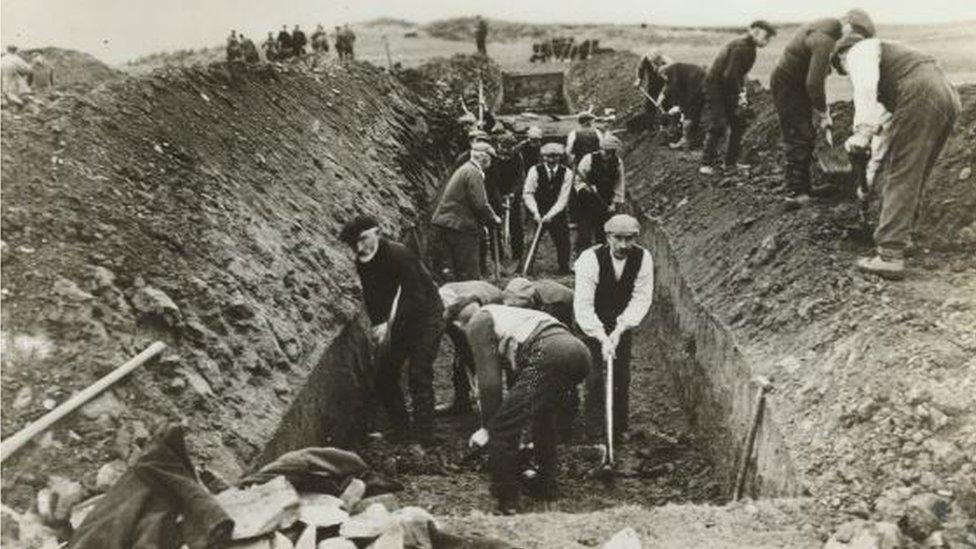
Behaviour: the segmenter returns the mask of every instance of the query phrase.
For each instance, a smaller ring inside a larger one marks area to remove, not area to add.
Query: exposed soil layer
[[[92,84],[120,77],[121,73],[113,69],[90,54],[73,50],[53,47],[23,50],[23,57],[29,61],[41,53],[54,70],[55,85],[59,87],[74,84]]]

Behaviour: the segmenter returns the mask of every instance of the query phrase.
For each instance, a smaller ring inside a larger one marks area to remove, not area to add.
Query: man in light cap
[[[869,16],[861,10],[851,10],[843,19],[824,18],[802,25],[787,44],[770,78],[770,87],[779,121],[786,164],[786,177],[787,201],[798,204],[809,202],[810,182],[810,166],[815,146],[816,133],[832,126],[825,90],[825,83],[830,71],[830,57],[836,43],[841,37],[845,24],[867,37],[875,36],[875,28]]]
[[[831,62],[839,73],[849,75],[853,88],[854,109],[853,134],[844,145],[848,151],[872,155],[867,175],[869,187],[874,187],[876,178],[880,175],[881,208],[879,221],[874,233],[877,255],[857,261],[856,266],[861,271],[892,279],[902,279],[905,274],[904,254],[911,241],[925,183],[961,111],[960,98],[934,58],[897,42],[864,37],[855,31],[838,40]]]
[[[542,226],[550,235],[556,248],[558,270],[560,274],[569,274],[570,248],[569,228],[566,211],[572,184],[571,170],[561,162],[565,152],[561,144],[555,143],[546,143],[541,149],[542,163],[536,165],[528,171],[523,188],[523,200],[528,211],[538,226]]]
[[[484,227],[490,223],[501,224],[501,220],[489,205],[485,185],[485,171],[490,165],[495,152],[488,143],[476,142],[471,147],[470,160],[455,170],[442,193],[432,217],[435,245],[439,250],[436,262],[439,272],[449,280],[472,280],[481,278],[479,260],[479,243]]]
[[[623,162],[618,153],[621,143],[619,138],[608,134],[602,141],[600,150],[587,155],[579,163],[576,172],[575,188],[579,197],[578,230],[576,244],[577,253],[581,252],[592,244],[595,238],[597,244],[603,244],[605,236],[602,225],[625,203],[625,172]]]
[[[599,434],[604,403],[603,375],[608,359],[613,358],[613,417],[615,430],[624,441],[629,425],[629,395],[632,330],[638,326],[649,310],[653,295],[653,260],[649,252],[635,243],[640,231],[639,221],[629,215],[619,214],[609,219],[604,226],[608,243],[585,250],[575,265],[574,312],[577,325],[588,338],[587,343],[592,355],[593,366],[586,381],[585,406],[588,430],[591,435]]]
[[[398,432],[405,434],[411,427],[410,420],[399,385],[401,364],[408,361],[408,374],[413,412],[412,431],[417,441],[428,442],[431,435],[434,409],[433,366],[444,330],[443,308],[433,279],[421,260],[408,247],[383,237],[376,218],[360,215],[346,224],[340,234],[340,240],[350,246],[355,254],[356,268],[360,278],[366,309],[372,325],[373,336],[378,345],[376,374],[374,390]]]

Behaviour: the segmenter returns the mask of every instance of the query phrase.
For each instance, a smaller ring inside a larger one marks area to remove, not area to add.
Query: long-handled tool
[[[50,427],[55,423],[105,390],[140,366],[160,353],[167,347],[164,343],[157,341],[128,361],[69,399],[23,429],[0,443],[0,462],[5,460],[37,435]]]
[[[507,258],[509,258],[509,254],[511,242],[511,203],[512,195],[510,194],[504,198],[503,207],[505,211],[503,221],[502,248],[502,255]]]
[[[872,153],[867,149],[854,149],[849,154],[850,162],[852,169],[852,181],[856,194],[858,202],[858,225],[856,228],[864,238],[870,239],[873,231],[869,218],[869,213],[871,194],[871,190],[868,184],[867,177],[867,167]]]
[[[765,395],[771,389],[771,384],[767,378],[759,376],[755,381],[758,386],[758,391],[756,397],[752,422],[750,429],[747,435],[742,453],[740,458],[736,481],[733,492],[733,502],[740,499],[745,485],[746,475],[748,467],[753,451],[755,441],[762,418],[765,402]]]
[[[501,281],[500,256],[499,241],[497,228],[491,228],[490,231],[492,241],[491,243],[493,250],[493,271],[495,282]]]
[[[664,112],[658,101],[653,98],[647,91],[643,89],[638,89],[651,103],[659,111],[663,113]]]
[[[531,266],[543,228],[543,224],[539,223],[532,241],[522,272],[523,277],[527,276]]]
[[[605,409],[606,443],[602,464],[597,474],[601,478],[606,481],[612,480],[613,476],[613,467],[614,463],[613,444],[614,433],[613,418],[613,357],[607,358],[607,369],[605,379]]]
[[[830,175],[850,173],[852,168],[849,158],[842,147],[835,147],[831,128],[828,126],[822,130],[823,134],[823,139],[818,141],[815,147],[814,152],[821,170],[826,174]]]

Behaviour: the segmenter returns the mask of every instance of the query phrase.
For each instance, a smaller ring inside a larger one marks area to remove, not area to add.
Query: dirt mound
[[[976,466],[976,409],[969,394],[976,385],[976,340],[971,329],[975,322],[976,264],[968,234],[973,222],[974,178],[961,179],[959,175],[973,164],[973,114],[976,107],[976,90],[971,86],[960,89],[964,102],[963,131],[953,135],[934,169],[918,224],[923,237],[921,255],[911,260],[909,280],[895,285],[854,271],[852,261],[873,251],[856,229],[857,211],[849,189],[841,189],[799,210],[788,210],[781,199],[783,176],[778,129],[767,91],[752,93],[753,121],[744,140],[749,172],[709,179],[697,173],[701,152],[670,152],[648,134],[630,141],[625,161],[636,205],[658,218],[670,236],[684,275],[700,299],[731,329],[755,371],[774,379],[773,408],[808,491],[814,496],[816,522],[827,528],[852,516],[897,521],[912,495],[940,495],[953,510],[952,517],[966,517],[965,501],[976,492],[968,480]],[[839,127],[850,126],[850,103],[831,106]],[[817,184],[837,183],[817,173]]]
[[[59,86],[81,83],[96,83],[118,77],[122,74],[105,64],[93,56],[83,52],[67,49],[52,47],[45,47],[36,49],[24,50],[24,57],[29,61],[41,53],[54,69],[55,83]]]
[[[101,464],[133,458],[154,427],[169,418],[188,421],[194,458],[224,477],[233,478],[257,455],[322,353],[322,349],[361,308],[348,249],[336,240],[341,224],[357,213],[374,213],[394,236],[420,216],[410,196],[433,184],[436,159],[426,152],[432,137],[416,96],[392,77],[366,63],[324,67],[315,71],[268,65],[234,69],[219,65],[157,71],[150,76],[112,81],[86,94],[65,92],[36,114],[2,115],[3,340],[2,431],[5,438],[159,338],[171,346],[160,362],[140,369],[89,408],[65,420],[4,464],[4,500],[22,505],[33,497],[32,483],[54,472],[80,480],[90,489]]]
[[[631,83],[641,57],[633,53],[621,51],[598,55],[587,60],[573,63],[568,76],[567,92],[571,101],[579,110],[585,110],[591,103],[599,110],[609,107],[615,109],[619,117],[625,119],[631,117],[639,111],[643,102],[642,94]]]
[[[543,25],[524,23],[516,23],[491,19],[487,20],[489,27],[488,41],[508,42],[523,39],[533,39],[547,36],[557,27],[553,25]],[[463,41],[473,41],[476,24],[476,19],[472,17],[465,17],[437,21],[424,25],[424,30],[432,37],[448,40]]]

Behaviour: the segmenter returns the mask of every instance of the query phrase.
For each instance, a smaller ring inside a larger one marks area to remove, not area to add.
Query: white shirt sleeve
[[[877,132],[882,122],[882,118],[886,110],[878,100],[878,86],[880,75],[881,41],[875,38],[860,41],[850,48],[846,57],[847,69],[853,88],[853,97],[855,109],[853,124],[855,130],[862,126],[866,126],[872,134]]]
[[[614,195],[613,200],[615,203],[622,204],[625,202],[625,171],[622,158],[618,158],[618,167],[619,177],[614,189]]]
[[[646,315],[652,302],[654,286],[653,271],[653,260],[651,254],[645,250],[641,267],[636,277],[632,296],[627,306],[617,319],[617,326],[628,330],[637,327]]]
[[[557,214],[565,209],[568,203],[573,178],[571,169],[567,167],[560,190],[559,194],[555,203],[553,206],[551,211]]]
[[[530,168],[526,177],[523,189],[523,202],[525,203],[526,207],[533,216],[538,212],[538,207],[534,195],[536,191],[538,184],[537,170],[533,168]]]
[[[568,135],[566,141],[566,147],[565,151],[570,161],[573,162],[573,155],[572,151],[575,140],[577,134],[576,130],[572,130]]]
[[[575,274],[574,295],[573,305],[576,323],[587,336],[598,338],[607,336],[602,324],[596,314],[594,304],[595,292],[599,277],[599,265],[595,253],[592,249],[584,251],[576,261],[574,267]]]
[[[574,187],[577,191],[583,188],[588,184],[586,179],[589,175],[592,162],[592,154],[588,154],[582,158],[577,166],[575,177]]]

